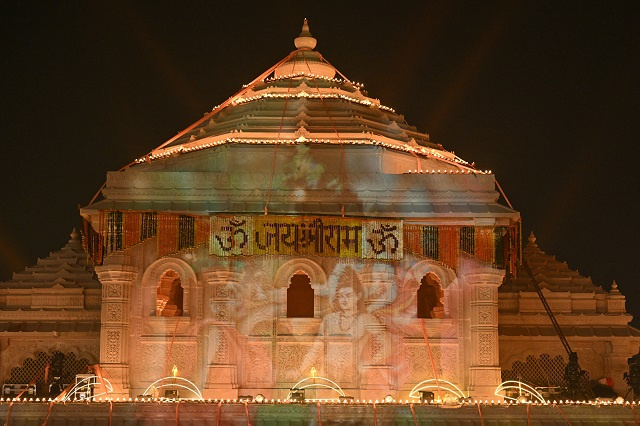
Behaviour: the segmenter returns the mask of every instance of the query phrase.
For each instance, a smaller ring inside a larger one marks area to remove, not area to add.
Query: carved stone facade
[[[501,376],[499,360],[498,331],[498,311],[497,290],[504,278],[504,271],[467,265],[464,269],[464,279],[466,286],[466,292],[469,296],[470,309],[469,322],[469,338],[471,342],[472,352],[468,354],[471,361],[469,390],[475,394],[486,395],[491,395],[491,390],[496,388],[501,382]]]
[[[74,230],[68,243],[61,249],[38,261],[36,265],[28,267],[22,272],[15,273],[12,280],[0,284],[0,381],[10,382],[13,368],[22,371],[21,378],[27,383],[40,378],[37,382],[39,395],[46,396],[46,386],[44,382],[44,363],[48,363],[53,352],[60,352],[77,360],[84,359],[90,365],[98,363],[100,351],[100,326],[101,286],[92,267],[88,264],[86,253],[82,248],[79,233]],[[48,361],[41,361],[44,356]],[[73,380],[67,375],[65,379]]]
[[[471,342],[463,335],[465,308],[473,292],[465,290],[455,272],[432,261],[409,258],[396,264],[323,258],[249,258],[238,264],[204,256],[199,253],[147,261],[146,269],[139,274],[134,266],[146,250],[140,246],[126,257],[115,257],[97,271],[104,285],[103,324],[101,358],[102,369],[117,382],[124,395],[139,395],[153,382],[167,376],[175,364],[181,376],[193,381],[208,396],[220,398],[259,393],[275,398],[285,398],[291,386],[309,376],[312,367],[322,376],[334,380],[347,392],[358,397],[379,397],[381,392],[404,398],[415,385],[430,378],[446,379],[465,389],[470,389],[472,378],[466,373],[473,367],[494,367],[492,334],[478,334],[479,353],[489,352],[471,363],[465,355]],[[185,314],[178,317],[157,317],[153,309],[156,287],[164,271],[170,269],[179,273],[185,289]],[[307,273],[314,291],[314,318],[290,318],[286,316],[286,286],[295,273]],[[425,274],[434,274],[443,289],[444,318],[423,319],[424,327],[416,316],[417,290]],[[332,391],[320,389],[309,391],[319,397],[332,397]],[[202,317],[186,313],[203,312]],[[205,259],[196,264],[192,259]]]

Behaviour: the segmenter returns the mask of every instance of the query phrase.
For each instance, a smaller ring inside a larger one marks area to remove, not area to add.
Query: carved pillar
[[[381,270],[369,271],[359,274],[359,279],[364,290],[364,325],[364,337],[358,345],[365,345],[369,347],[361,347],[357,353],[366,354],[366,359],[360,360],[361,368],[361,389],[390,389],[395,387],[393,383],[392,367],[389,363],[391,356],[391,337],[387,323],[387,317],[391,300],[391,290],[394,280],[393,272],[383,269]]]
[[[129,371],[129,317],[132,285],[137,277],[137,268],[125,264],[125,256],[110,256],[105,265],[96,267],[96,272],[102,285],[101,330],[100,347],[100,364],[108,379],[112,381],[115,393],[121,390],[122,394],[113,394],[113,396],[129,397],[128,389],[130,388]]]
[[[205,306],[210,306],[210,311],[205,315],[208,319],[208,338],[206,343],[207,371],[206,389],[238,388],[237,373],[237,358],[241,354],[236,350],[237,338],[237,322],[235,317],[236,311],[235,307],[237,290],[236,288],[242,274],[232,271],[211,268],[203,271],[202,275],[207,286],[206,292],[208,299],[208,303],[205,302]],[[215,395],[221,395],[218,391]]]
[[[494,389],[501,383],[501,370],[499,364],[498,325],[498,297],[497,290],[504,277],[504,271],[485,267],[468,269],[464,276],[468,290],[470,311],[469,316],[471,349],[467,353],[471,362],[466,363],[470,367],[469,388],[471,397],[481,399],[495,399]]]

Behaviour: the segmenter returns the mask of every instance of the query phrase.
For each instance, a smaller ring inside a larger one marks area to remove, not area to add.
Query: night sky
[[[640,236],[638,198],[638,167],[640,124],[640,2],[529,1],[435,2],[293,2],[178,2],[4,1],[0,7],[2,56],[1,96],[0,281],[64,245],[72,228],[81,224],[77,206],[86,205],[104,182],[107,171],[118,169],[162,143],[212,109],[294,49],[293,42],[306,16],[323,56],[351,80],[364,83],[368,93],[405,116],[408,123],[431,135],[431,139],[482,169],[492,169],[515,209],[522,213],[524,233],[534,230],[541,248],[608,289],[615,278],[628,300],[628,308],[640,326],[640,293],[637,289]]]

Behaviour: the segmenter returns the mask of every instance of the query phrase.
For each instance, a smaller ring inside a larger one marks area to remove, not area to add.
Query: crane
[[[531,269],[524,255],[522,258],[522,264],[531,280],[531,282],[538,295],[545,310],[568,356],[568,362],[565,368],[564,378],[567,383],[567,392],[570,398],[574,400],[581,396],[591,399],[594,395],[586,384],[586,371],[581,369],[579,364],[577,352],[573,351],[553,313],[544,295],[536,278],[533,274]]]

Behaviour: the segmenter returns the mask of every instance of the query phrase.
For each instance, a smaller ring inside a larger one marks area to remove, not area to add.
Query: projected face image
[[[352,311],[355,309],[355,303],[353,294],[353,290],[349,287],[342,287],[337,290],[334,301],[334,306],[335,310],[343,312]]]

